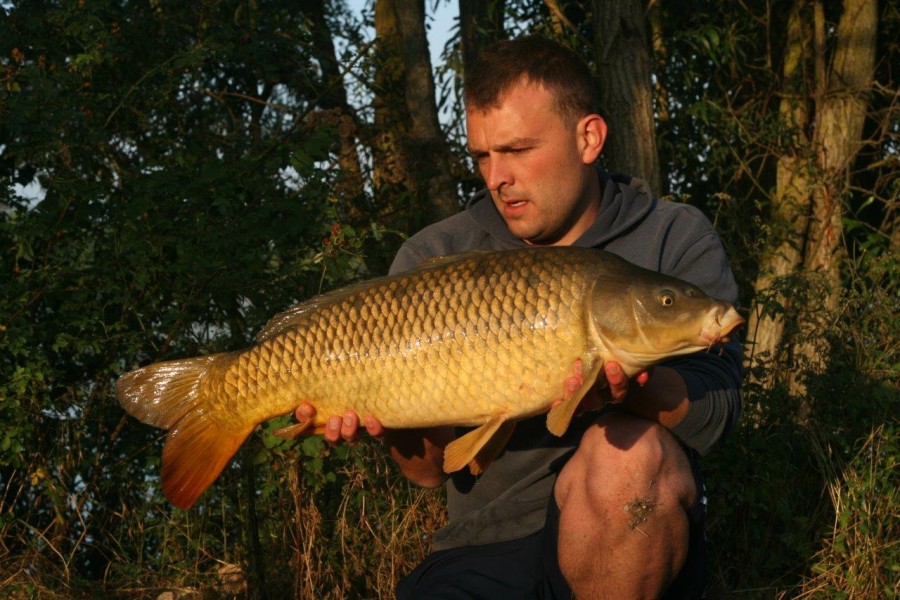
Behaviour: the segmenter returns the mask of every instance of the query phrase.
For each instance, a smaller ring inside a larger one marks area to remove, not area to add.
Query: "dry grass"
[[[0,597],[13,599],[148,598],[155,600],[203,600],[209,598],[257,598],[263,588],[269,598],[312,598],[328,600],[393,598],[396,583],[430,551],[431,534],[446,521],[443,493],[414,488],[401,477],[377,444],[361,444],[348,458],[304,465],[287,456],[278,458],[261,470],[271,485],[269,494],[257,495],[255,511],[250,508],[239,476],[219,483],[208,496],[203,510],[173,511],[150,500],[146,506],[126,507],[105,516],[110,539],[92,540],[113,558],[102,580],[87,580],[74,567],[70,558],[84,537],[76,536],[66,545],[48,532],[41,536],[24,524],[25,516],[0,522]],[[891,427],[878,426],[850,459],[837,458],[823,442],[814,449],[826,482],[835,518],[802,582],[740,591],[740,597],[812,598],[895,598],[900,596],[900,528],[897,468],[900,457],[896,435]],[[317,484],[309,469],[338,469],[329,486]],[[251,514],[258,520],[259,549],[249,542]],[[738,514],[732,526],[754,527]],[[139,550],[146,544],[154,549],[149,554]]]
[[[818,453],[820,464],[833,475],[828,489],[835,516],[832,532],[817,555],[812,575],[804,581],[798,598],[900,598],[900,488],[897,476],[900,457],[893,431],[882,425],[874,429],[857,455],[844,466],[826,449],[820,447]]]
[[[35,519],[30,511],[0,520],[0,598],[23,599],[149,598],[155,600],[197,600],[225,598],[257,598],[263,588],[268,598],[320,598],[324,600],[392,598],[397,582],[429,552],[431,534],[445,522],[443,492],[417,489],[400,476],[378,443],[359,445],[347,460],[332,459],[317,465],[298,462],[295,455],[279,455],[259,470],[276,491],[258,497],[252,509],[238,471],[221,481],[190,511],[176,511],[158,499],[89,516],[94,532],[105,532],[104,538],[88,540],[110,561],[100,580],[86,580],[71,558],[84,549],[85,535],[59,536],[65,528],[54,525],[43,532],[28,524]],[[310,485],[309,469],[319,469],[320,479],[328,468],[339,470],[330,489]],[[250,542],[251,520],[258,527],[258,547]],[[15,490],[7,490],[0,500],[12,501]]]
[[[393,598],[397,582],[428,554],[431,535],[446,519],[442,492],[417,489],[399,476],[379,447],[363,445],[355,451],[361,453],[367,467],[348,466],[341,475],[345,482],[335,514],[323,515],[313,496],[301,484],[295,470],[289,482],[293,503],[295,540],[292,544],[295,577],[293,591],[295,598],[316,598],[340,600],[347,598]],[[322,552],[323,541],[330,531],[330,542],[337,548],[335,552]]]

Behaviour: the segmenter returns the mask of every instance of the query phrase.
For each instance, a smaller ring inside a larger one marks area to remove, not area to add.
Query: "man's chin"
[[[540,228],[521,219],[511,218],[504,216],[503,219],[512,234],[529,245],[536,246],[546,246],[556,244],[559,240],[561,236],[549,235]]]
[[[539,232],[534,231],[534,229],[521,226],[522,224],[514,220],[506,220],[507,227],[514,236],[522,240],[527,244],[532,245],[542,245],[540,241],[541,237]]]
[[[530,237],[520,236],[513,232],[516,236],[523,240],[528,245],[537,247],[557,245],[561,238],[558,236],[551,237],[539,235],[529,236]]]

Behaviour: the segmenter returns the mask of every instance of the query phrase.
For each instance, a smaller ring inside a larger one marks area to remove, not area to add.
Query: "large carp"
[[[477,474],[502,450],[517,420],[549,411],[546,426],[555,435],[563,435],[581,399],[596,381],[605,361],[617,360],[629,376],[666,357],[710,348],[743,321],[731,305],[705,296],[695,285],[638,267],[605,251],[567,247],[470,253],[430,260],[412,272],[365,282],[314,298],[274,317],[258,335],[256,345],[242,351],[157,363],[124,374],[116,384],[118,399],[127,412],[144,422],[170,431],[163,450],[162,489],[167,498],[178,507],[189,508],[219,474],[248,435],[260,422],[292,412],[303,400],[315,406],[317,415],[305,433],[322,433],[327,417],[352,409],[362,416],[373,415],[387,428],[411,428],[447,425],[478,427],[446,447],[444,470],[450,473],[467,465]],[[576,373],[579,360],[584,383],[575,394],[564,395],[566,379]]]

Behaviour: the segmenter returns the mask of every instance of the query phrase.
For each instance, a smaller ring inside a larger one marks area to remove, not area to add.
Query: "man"
[[[736,421],[740,413],[740,346],[735,340],[720,350],[671,360],[629,383],[615,362],[605,366],[608,389],[599,384],[582,406],[588,409],[575,419],[563,438],[553,438],[541,416],[520,422],[505,450],[477,480],[464,470],[447,478],[441,469],[443,448],[460,433],[452,428],[385,431],[372,415],[362,416],[367,432],[383,439],[406,477],[423,486],[447,485],[449,525],[434,536],[435,552],[398,587],[399,598],[597,598],[698,597],[703,581],[703,499],[693,464],[696,453],[705,453]],[[604,248],[640,265],[691,281],[712,296],[736,302],[737,289],[720,242],[708,221],[692,207],[655,200],[640,180],[603,174],[595,166],[607,134],[588,68],[574,52],[547,40],[535,37],[497,43],[485,51],[465,81],[468,148],[488,188],[471,201],[464,212],[424,229],[401,246],[390,272],[408,271],[426,258],[477,249],[499,250],[532,245],[574,245]],[[332,442],[357,440],[360,417],[350,412],[329,418],[324,437]],[[299,419],[310,418],[314,410],[307,403],[296,410]],[[580,382],[574,377],[565,383],[573,392]]]

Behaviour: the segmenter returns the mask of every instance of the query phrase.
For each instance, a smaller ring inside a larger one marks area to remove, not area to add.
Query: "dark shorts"
[[[485,545],[453,548],[433,553],[397,585],[397,596],[399,600],[416,599],[426,600],[437,599],[483,599],[487,600],[520,599],[568,600],[574,597],[560,571],[557,558],[557,547],[559,512],[556,501],[550,500],[544,529],[526,538]],[[701,598],[705,580],[705,542],[704,533],[706,501],[704,488],[695,461],[691,460],[698,487],[698,500],[689,512],[690,533],[688,555],[684,566],[663,598],[669,600]]]

